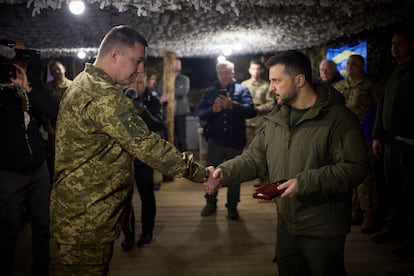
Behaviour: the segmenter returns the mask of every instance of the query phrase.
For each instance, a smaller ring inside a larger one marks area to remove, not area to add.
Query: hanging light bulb
[[[79,15],[83,13],[85,9],[85,5],[83,1],[81,0],[73,0],[69,2],[69,9],[73,14],[78,15]]]
[[[226,57],[223,55],[221,55],[217,57],[217,62],[222,62],[226,60]]]
[[[80,50],[79,52],[78,50],[77,57],[80,59],[85,59],[86,57],[86,52],[82,50]]]

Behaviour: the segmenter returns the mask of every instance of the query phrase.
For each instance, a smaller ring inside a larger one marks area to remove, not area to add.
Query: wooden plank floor
[[[114,254],[110,266],[110,276],[124,276],[137,275],[156,276],[225,275],[258,276],[277,275],[275,266],[272,262],[275,242],[275,231],[276,223],[274,203],[256,200],[251,197],[254,188],[251,182],[243,183],[241,190],[241,202],[239,206],[240,219],[236,221],[231,221],[225,218],[226,213],[225,202],[226,190],[222,189],[219,194],[218,210],[216,214],[209,217],[200,217],[200,211],[205,202],[200,184],[196,184],[184,179],[177,179],[172,182],[162,183],[161,190],[156,192],[158,211],[156,219],[155,240],[149,246],[142,248],[135,248],[129,252],[122,252],[120,246],[122,235],[115,243]],[[393,276],[414,275],[414,262],[400,260],[394,257],[391,252],[396,245],[379,245],[372,242],[369,237],[360,233],[359,226],[355,226],[347,239],[345,256],[348,275],[388,275]],[[29,275],[30,258],[30,227],[26,225],[23,229],[16,252],[15,263],[15,276],[21,276]],[[52,241],[51,248],[51,276],[63,275],[62,269],[55,245]],[[135,193],[134,202],[136,214],[140,214],[140,201]],[[136,226],[139,232],[141,226],[138,219]]]

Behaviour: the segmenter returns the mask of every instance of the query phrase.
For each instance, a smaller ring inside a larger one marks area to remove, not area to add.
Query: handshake
[[[289,197],[293,197],[297,195],[299,190],[296,178],[293,183],[286,187],[277,187],[288,181],[288,179],[283,179],[278,181],[264,185],[255,190],[253,194],[253,198],[259,199],[270,200],[274,199],[274,198],[279,196],[284,193],[289,186],[293,186],[287,196]],[[211,195],[216,192],[222,186],[223,174],[221,168],[214,168],[212,165],[206,168],[209,172],[209,176],[206,182],[203,183],[203,187],[206,193]]]
[[[212,166],[210,166],[206,168],[209,172],[209,176],[206,182],[203,183],[203,187],[206,193],[211,195],[218,191],[218,190],[222,185],[223,174],[220,168],[216,168]]]

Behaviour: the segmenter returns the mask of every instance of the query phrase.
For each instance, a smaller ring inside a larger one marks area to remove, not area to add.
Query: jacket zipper
[[[25,132],[25,136],[26,142],[30,155],[33,155],[33,153],[29,140],[27,133],[28,132]]]

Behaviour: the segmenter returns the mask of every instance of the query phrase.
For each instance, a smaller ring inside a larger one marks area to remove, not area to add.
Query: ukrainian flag
[[[349,56],[354,54],[358,54],[364,57],[365,61],[365,66],[364,70],[366,74],[367,72],[367,41],[365,40],[356,45],[346,45],[342,47],[338,48],[328,48],[326,52],[326,59],[331,60],[333,60],[337,65],[338,70],[342,76],[346,77],[346,63],[348,59]]]

